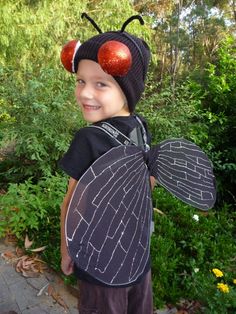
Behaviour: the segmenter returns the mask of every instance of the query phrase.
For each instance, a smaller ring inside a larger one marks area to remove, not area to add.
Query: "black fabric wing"
[[[113,148],[98,159],[93,164],[80,179],[75,190],[70,203],[66,219],[66,239],[69,252],[72,258],[79,268],[87,272],[92,276],[105,284],[113,286],[120,286],[129,284],[133,282],[143,273],[149,257],[150,248],[150,228],[152,212],[152,205],[149,178],[149,173],[142,150],[135,146],[119,146]]]
[[[150,170],[150,174],[155,177],[158,182],[170,192],[184,202],[192,206],[203,210],[207,210],[213,207],[216,197],[215,179],[211,163],[206,155],[198,146],[191,142],[184,139],[170,139],[162,142],[158,145],[153,147],[148,153],[148,166]]]

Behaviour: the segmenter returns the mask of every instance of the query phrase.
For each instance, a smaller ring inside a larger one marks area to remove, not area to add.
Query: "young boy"
[[[72,62],[77,82],[75,89],[75,95],[85,120],[95,126],[101,122],[107,122],[124,135],[132,138],[133,130],[140,130],[140,121],[134,114],[134,109],[144,90],[144,84],[148,68],[150,53],[147,44],[142,40],[128,33],[123,30],[122,31],[102,33],[87,40],[75,51]],[[150,262],[150,256],[143,272],[134,282],[124,286],[110,286],[94,278],[78,267],[69,255],[65,238],[65,219],[69,204],[75,188],[81,177],[94,161],[114,147],[119,145],[115,139],[99,128],[85,127],[77,132],[67,152],[60,161],[61,168],[70,176],[68,189],[61,208],[61,267],[64,274],[68,275],[74,272],[78,278],[80,290],[79,309],[80,314],[90,313],[111,314],[153,314]],[[114,75],[105,72],[98,61],[98,52],[103,44],[114,41],[125,45],[129,49],[131,56],[131,65],[126,73]],[[151,144],[145,121],[141,119],[146,138],[146,144]],[[140,141],[135,144],[140,145]],[[136,141],[135,137],[131,140]]]

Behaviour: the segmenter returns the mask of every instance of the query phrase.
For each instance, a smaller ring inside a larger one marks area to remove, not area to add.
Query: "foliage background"
[[[218,195],[216,207],[207,214],[202,213],[181,203],[158,186],[153,191],[153,204],[165,214],[155,214],[155,232],[152,237],[153,283],[155,306],[160,307],[167,303],[177,304],[182,298],[199,300],[207,313],[236,313],[235,288],[232,283],[236,275],[235,215],[236,165],[235,125],[236,65],[235,26],[236,6],[235,1],[183,1],[118,1],[30,0],[8,1],[2,0],[0,8],[0,83],[0,186],[3,192],[0,201],[0,236],[12,231],[21,242],[27,232],[36,245],[49,245],[43,257],[60,272],[59,235],[59,213],[68,178],[58,169],[57,161],[66,150],[75,131],[84,125],[74,99],[74,77],[64,71],[60,62],[61,47],[69,40],[77,38],[82,41],[97,33],[87,21],[80,18],[84,11],[94,18],[103,31],[120,29],[124,21],[132,14],[142,14],[146,24],[142,28],[137,21],[128,25],[128,31],[144,38],[152,49],[152,59],[146,90],[136,110],[147,119],[153,136],[153,143],[172,137],[184,137],[195,142],[207,153],[213,163],[217,181]],[[229,295],[218,292],[210,270],[214,267],[219,267],[225,272],[230,288]],[[199,215],[199,222],[192,219],[195,214]]]

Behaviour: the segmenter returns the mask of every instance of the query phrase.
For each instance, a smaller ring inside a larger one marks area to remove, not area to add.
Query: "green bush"
[[[236,103],[236,81],[235,77],[236,67],[236,52],[233,39],[231,38],[222,43],[217,53],[214,63],[208,64],[200,81],[194,80],[194,75],[183,82],[179,82],[174,90],[167,86],[167,87],[160,89],[152,73],[149,75],[149,79],[147,83],[148,88],[143,98],[138,107],[138,111],[147,118],[153,137],[153,145],[167,138],[172,138],[183,137],[191,141],[200,146],[212,162],[217,181],[217,188],[218,192],[217,203],[218,207],[224,206],[224,202],[235,206],[235,195],[236,183],[235,179],[236,161],[235,129],[236,119],[236,108],[234,104]]]
[[[208,127],[208,141],[212,147],[210,157],[214,165],[215,170],[218,182],[218,198],[221,204],[225,202],[235,205],[235,201],[236,179],[235,175],[236,167],[236,144],[235,140],[236,136],[236,132],[235,128],[236,122],[236,79],[235,75],[236,69],[236,54],[235,39],[230,37],[228,39],[221,43],[214,62],[208,64],[202,77],[198,84],[198,89],[201,89],[204,96],[201,107],[204,122]]]
[[[23,82],[15,80],[14,71],[9,69],[2,69],[0,80],[2,84],[0,88],[3,101],[1,105],[3,111],[7,117],[2,125],[2,139],[0,139],[2,146],[8,151],[3,158],[0,168],[0,180],[2,185],[11,182],[22,182],[31,176],[36,183],[42,176],[47,176],[55,173],[58,169],[57,162],[67,148],[71,139],[72,135],[75,130],[83,125],[78,108],[74,100],[74,79],[61,71],[53,69],[44,69],[42,67],[37,78],[31,73],[26,74]],[[10,150],[7,148],[11,146]]]
[[[156,306],[159,307],[166,303],[177,303],[181,299],[196,300],[200,301],[205,308],[205,310],[214,308],[215,313],[235,313],[226,311],[230,309],[236,310],[235,299],[236,284],[233,288],[233,279],[236,279],[236,274],[235,253],[236,249],[235,238],[235,230],[236,214],[230,212],[227,207],[221,209],[221,211],[215,211],[211,210],[207,214],[182,203],[182,202],[172,196],[162,188],[155,188],[153,194],[154,206],[164,212],[164,216],[159,213],[155,214],[155,231],[152,237],[151,253],[152,257],[152,267],[154,298]],[[220,292],[213,283],[213,277],[209,275],[212,268],[223,268],[225,272],[230,274],[231,278],[232,287],[229,294]],[[214,301],[219,294],[219,300],[227,299],[226,303],[221,304],[221,311],[217,312],[220,301],[216,302]],[[212,296],[208,291],[209,286],[211,288]]]
[[[23,241],[26,234],[34,241],[33,247],[48,246],[44,254],[47,258],[47,260],[55,269],[60,270],[60,254],[59,250],[60,246],[60,206],[67,189],[67,178],[58,174],[54,176],[50,176],[40,179],[37,184],[33,184],[31,179],[19,184],[10,184],[7,193],[0,198],[0,237],[2,237],[8,232],[15,234],[20,241]]]
[[[147,90],[141,101],[137,106],[138,112],[146,118],[152,135],[152,140],[153,144],[156,144],[162,140],[169,138],[185,138],[194,142],[207,150],[208,128],[203,117],[201,107],[201,102],[204,96],[200,88],[193,81],[189,80],[181,84],[177,85],[174,92],[171,87],[166,87],[159,90],[152,73],[151,72],[147,85]]]

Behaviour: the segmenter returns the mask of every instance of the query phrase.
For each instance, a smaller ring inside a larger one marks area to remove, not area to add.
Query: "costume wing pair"
[[[77,266],[105,284],[112,286],[122,286],[130,284],[139,278],[142,274],[149,258],[150,250],[150,228],[152,213],[152,203],[149,176],[154,176],[158,182],[174,195],[186,203],[203,210],[207,210],[213,206],[216,198],[215,181],[211,164],[207,157],[198,146],[184,139],[165,140],[145,153],[140,147],[131,145],[114,147],[94,162],[81,178],[76,187],[68,209],[66,221],[66,238],[69,251]]]

